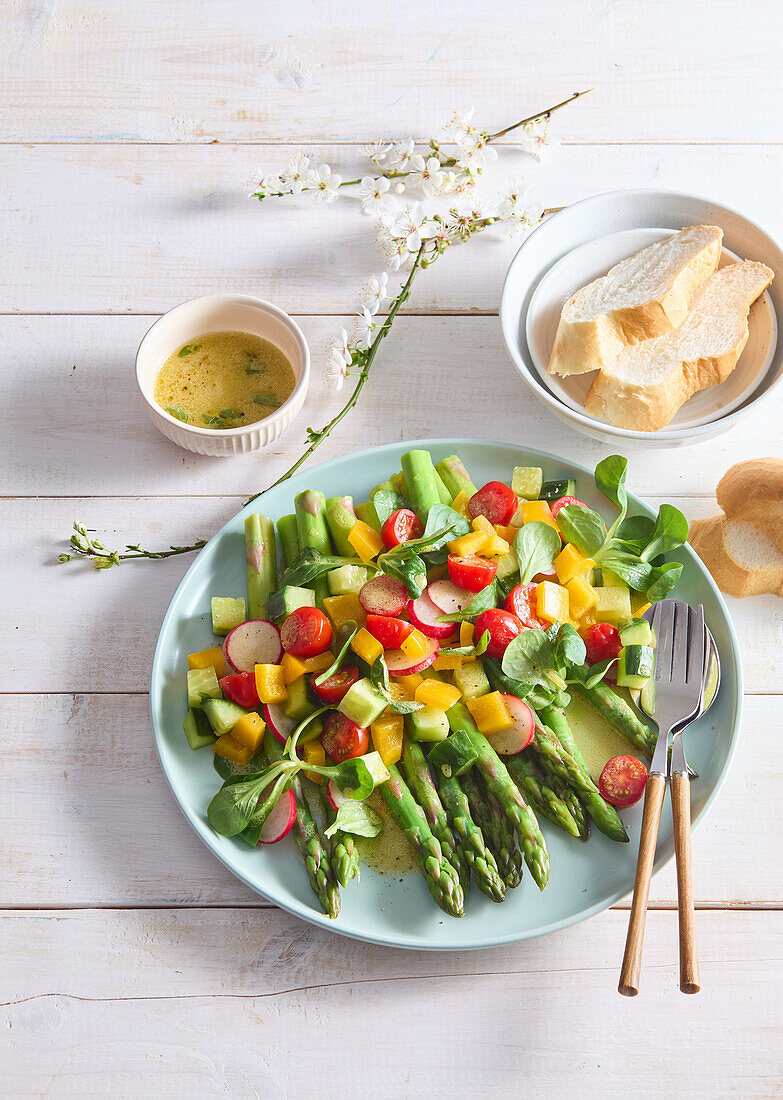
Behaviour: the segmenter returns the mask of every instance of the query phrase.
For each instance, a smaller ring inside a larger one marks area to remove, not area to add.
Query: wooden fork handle
[[[666,782],[665,777],[659,773],[650,773],[646,786],[638,856],[632,904],[618,991],[625,996],[637,996],[639,989],[639,979],[650,884]]]
[[[700,978],[695,933],[695,923],[692,881],[690,791],[688,773],[680,772],[672,775],[671,791],[678,893],[680,980],[680,988],[683,993],[693,994],[700,992]]]

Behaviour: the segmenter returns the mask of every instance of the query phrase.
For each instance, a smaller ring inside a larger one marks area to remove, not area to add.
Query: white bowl
[[[271,303],[251,296],[232,294],[218,294],[193,299],[176,306],[157,320],[144,336],[136,355],[136,375],[139,388],[154,424],[170,440],[186,450],[200,454],[220,457],[260,450],[277,438],[288,428],[303,406],[309,385],[310,367],[309,349],[302,331],[292,318]],[[216,430],[186,424],[171,416],[154,399],[154,385],[158,371],[170,354],[190,340],[217,331],[239,331],[254,334],[275,344],[290,361],[296,381],[292,394],[279,408],[260,421],[236,428]]]
[[[503,338],[510,356],[526,385],[563,421],[590,437],[614,445],[619,439],[666,447],[691,444],[718,435],[732,427],[748,408],[767,395],[783,376],[783,334],[778,332],[777,316],[783,317],[783,253],[767,234],[740,214],[697,197],[650,190],[608,192],[577,202],[547,219],[521,246],[510,266],[502,292],[500,315]],[[667,233],[698,224],[717,224],[724,230],[724,261],[739,258],[763,261],[777,273],[769,290],[753,305],[749,321],[750,338],[736,369],[723,384],[693,396],[665,429],[650,433],[618,428],[588,415],[581,404],[592,374],[562,381],[547,374],[546,367],[561,305],[577,289],[614,264]]]

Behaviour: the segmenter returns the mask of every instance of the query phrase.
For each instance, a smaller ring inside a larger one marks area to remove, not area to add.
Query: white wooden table
[[[699,193],[740,209],[783,238],[783,15],[779,3],[571,0],[422,5],[411,0],[356,6],[240,0],[7,1],[0,7],[2,228],[1,366],[2,576],[6,621],[2,636],[0,1092],[4,1097],[230,1097],[551,1095],[765,1097],[781,1093],[781,844],[783,619],[774,598],[729,602],[743,645],[747,693],[742,742],[727,785],[693,843],[703,992],[691,999],[677,992],[675,886],[671,868],[654,879],[641,997],[627,1002],[615,993],[628,902],[580,926],[536,942],[471,954],[429,954],[378,949],[322,933],[270,906],[233,878],[198,842],[173,801],[154,756],[146,695],[152,649],[163,611],[189,560],[125,566],[104,574],[52,564],[75,517],[105,532],[113,543],[167,544],[210,534],[291,461],[307,423],[321,424],[338,406],[322,380],[323,349],[377,261],[371,227],[349,200],[318,210],[303,202],[260,206],[245,196],[256,165],[273,170],[300,146],[346,169],[359,166],[354,145],[375,137],[434,134],[456,106],[476,104],[476,119],[494,129],[585,86],[598,90],[559,116],[553,128],[564,145],[542,166],[507,150],[507,173],[526,173],[544,205],[557,206],[612,187],[654,185]],[[404,437],[459,434],[525,442],[591,463],[608,451],[558,425],[518,384],[502,347],[496,313],[501,282],[515,243],[478,241],[421,278],[359,409],[319,454],[324,458]],[[273,451],[230,461],[199,459],[171,447],[147,421],[133,385],[133,352],[153,317],[186,297],[229,288],[271,298],[299,317],[315,356],[309,410]],[[633,488],[651,500],[673,499],[691,516],[710,514],[716,479],[738,458],[782,453],[780,398],[719,440],[671,453],[630,450]],[[467,401],[480,364],[483,401]]]

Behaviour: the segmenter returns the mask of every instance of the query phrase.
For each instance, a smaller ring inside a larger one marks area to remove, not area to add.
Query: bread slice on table
[[[727,518],[723,515],[692,521],[689,536],[689,543],[705,564],[721,590],[736,597],[742,597],[767,593],[783,596],[783,552],[763,529],[745,520]]]
[[[612,267],[606,275],[595,280],[574,294],[563,306],[548,371],[563,376],[586,373],[600,368],[626,347],[677,328],[685,318],[693,291],[716,270],[721,254],[722,230],[714,226],[689,227],[650,246]]]
[[[625,349],[603,368],[594,380],[585,402],[587,412],[616,426],[641,431],[654,431],[666,426],[681,406],[696,392],[724,381],[735,367],[748,339],[748,313],[751,305],[772,281],[774,274],[765,264],[747,261],[729,265],[716,272],[694,293],[688,315],[677,330]]]

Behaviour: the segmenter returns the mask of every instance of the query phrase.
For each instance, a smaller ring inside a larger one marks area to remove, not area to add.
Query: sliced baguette
[[[677,330],[626,349],[605,366],[594,380],[585,402],[586,412],[616,426],[641,431],[654,431],[666,426],[681,406],[696,392],[724,381],[735,367],[748,338],[748,313],[752,303],[772,281],[774,274],[765,264],[747,261],[730,265],[714,273],[693,295],[690,312]]]
[[[721,255],[722,230],[714,225],[688,228],[646,248],[611,268],[608,273],[575,293],[563,306],[548,371],[563,376],[586,373],[600,368],[628,346],[675,329],[685,318],[693,291],[715,271]]]
[[[705,564],[721,590],[735,597],[742,597],[767,593],[783,596],[783,553],[767,533],[754,524],[744,520],[728,518],[722,515],[693,521],[690,528],[689,543]]]

